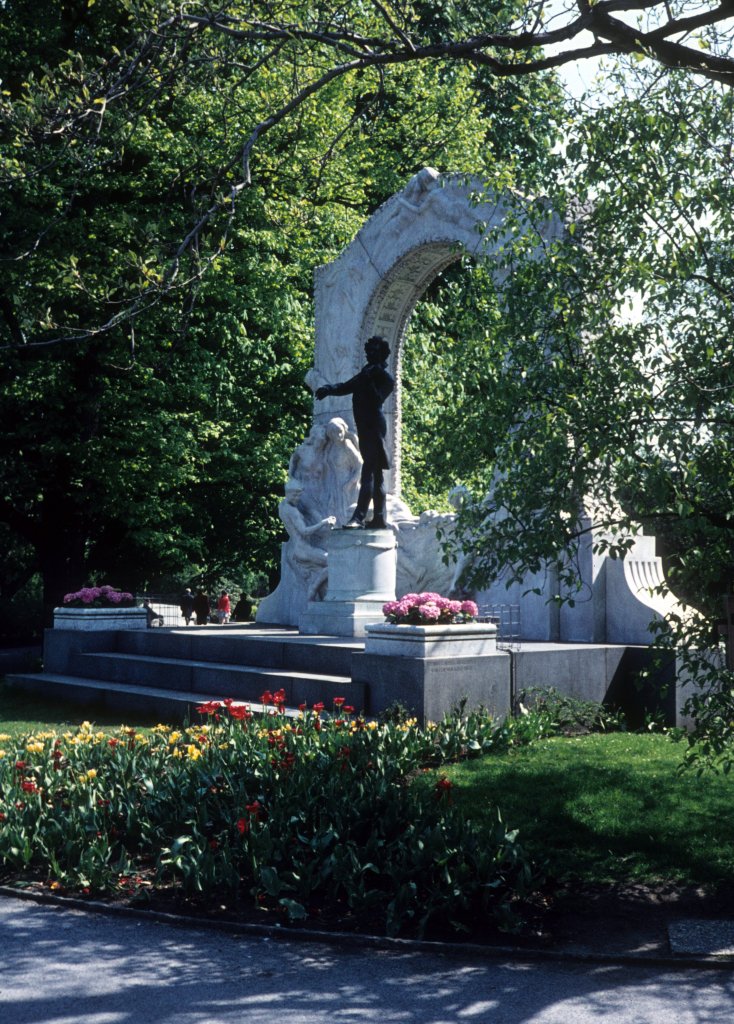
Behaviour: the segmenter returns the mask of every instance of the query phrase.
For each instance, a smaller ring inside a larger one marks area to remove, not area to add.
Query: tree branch
[[[410,36],[380,0],[372,0],[373,7],[393,32],[384,37],[360,34],[358,17],[365,14],[362,6],[346,3],[337,8],[326,3],[312,13],[308,8],[303,24],[261,21],[229,14],[224,0],[220,7],[194,13],[183,9],[155,26],[91,74],[76,103],[50,114],[44,132],[84,133],[91,119],[96,140],[100,111],[89,104],[90,94],[108,110],[137,92],[139,104],[147,98],[143,90],[152,87],[154,95],[174,79],[194,38],[218,33],[233,41],[231,57],[260,68],[292,50],[300,74],[313,76],[251,128],[238,151],[215,168],[211,178],[212,198],[176,246],[157,283],[145,288],[103,325],[36,341],[26,339],[6,302],[0,308],[10,331],[11,344],[4,347],[47,345],[95,337],[135,318],[163,295],[200,277],[206,266],[219,256],[219,248],[183,283],[178,277],[182,257],[195,249],[202,235],[221,215],[230,224],[238,197],[251,182],[251,154],[263,137],[339,77],[371,69],[379,70],[415,61],[458,61],[488,68],[497,78],[519,78],[591,57],[635,53],[727,85],[734,85],[734,56],[705,52],[671,37],[734,20],[734,0],[721,0],[706,10],[683,17],[671,17],[668,5],[655,0],[580,0],[565,12],[565,24],[544,30],[541,17],[544,5],[525,5],[526,28],[479,34],[466,38],[426,42]],[[648,33],[631,26],[613,15],[634,12],[661,12],[660,23]],[[168,48],[166,73],[148,80],[148,70]],[[543,55],[543,46],[571,44],[556,54]],[[586,45],[578,40],[583,32],[590,33],[594,40]],[[263,43],[273,43],[272,52],[262,55]],[[239,164],[241,180],[229,181]],[[243,59],[238,51],[255,44]]]

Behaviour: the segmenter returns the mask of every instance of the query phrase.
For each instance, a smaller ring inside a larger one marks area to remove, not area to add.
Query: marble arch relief
[[[402,347],[411,313],[433,278],[464,253],[491,260],[503,244],[524,231],[540,259],[547,243],[561,237],[564,229],[559,217],[550,208],[540,221],[530,221],[520,196],[488,190],[478,178],[423,169],[372,215],[336,260],[315,270],[315,360],[305,380],[313,392],[319,385],[348,379],[362,367],[364,341],[374,333],[384,336],[392,348],[389,369],[397,384],[385,406],[391,467],[388,479],[388,518],[397,534],[397,595],[426,589],[450,593],[461,566],[444,566],[435,528],[450,529],[452,517],[425,510],[414,516],[400,499],[400,367]],[[281,516],[290,536],[282,550],[280,585],[258,608],[258,621],[297,626],[310,599],[325,597],[328,572],[326,550],[332,519],[341,527],[355,507],[361,463],[349,395],[315,402],[311,431],[290,459],[287,491],[281,506]],[[664,599],[652,594],[648,581],[663,579],[653,537],[640,536],[627,558],[616,561],[594,553],[590,534],[586,551],[581,552],[581,577],[589,599],[558,611],[549,599],[555,592],[553,579],[529,578],[508,591],[502,579],[476,597],[480,604],[518,608],[521,640],[649,644],[648,622],[679,606],[672,595]],[[503,274],[497,263],[494,280],[501,286]]]
[[[524,228],[540,250],[564,231],[559,218],[551,210],[541,222],[531,222],[525,214],[520,196],[488,190],[478,178],[424,168],[372,215],[337,259],[315,271],[315,359],[305,381],[313,392],[323,384],[347,380],[359,370],[364,360],[363,344],[373,333],[384,336],[391,348],[389,369],[397,384],[385,406],[391,467],[387,475],[388,517],[398,533],[397,593],[428,589],[449,592],[456,568],[444,566],[435,528],[439,521],[445,530],[446,518],[427,512],[414,516],[400,500],[401,421],[400,412],[400,366],[403,343],[412,311],[433,279],[464,253],[487,258]],[[350,397],[330,397],[315,404],[311,432],[290,458],[289,477],[301,483],[300,509],[310,533],[284,543],[281,564],[281,581],[276,591],[260,603],[258,621],[296,625],[314,587],[303,558],[295,560],[291,547],[308,543],[318,550],[314,565],[325,555],[325,528],[313,528],[332,515],[341,527],[356,503],[360,460],[356,442]],[[496,278],[500,285],[503,276],[498,267]]]
[[[336,260],[315,270],[315,364],[305,379],[313,391],[321,384],[349,379],[363,365],[363,343],[373,334],[383,335],[392,348],[389,369],[397,384],[385,407],[392,467],[387,480],[388,492],[400,497],[400,366],[403,343],[412,311],[433,279],[464,253],[489,258],[514,235],[513,228],[497,232],[512,212],[513,226],[518,220],[537,241],[538,249],[563,233],[562,221],[551,211],[542,223],[530,223],[523,210],[521,197],[489,191],[478,178],[457,174],[443,174],[426,167],[374,213]],[[337,415],[352,426],[350,397],[346,396],[318,402],[314,412],[314,425],[323,425]],[[503,274],[498,270],[495,278],[500,284]]]

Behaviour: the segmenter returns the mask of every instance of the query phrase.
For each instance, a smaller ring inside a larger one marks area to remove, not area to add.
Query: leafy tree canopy
[[[275,562],[278,535],[275,510],[289,453],[305,429],[310,401],[301,381],[312,358],[311,271],[348,243],[369,212],[423,165],[471,171],[503,163],[509,175],[531,181],[546,152],[559,90],[548,80],[496,83],[467,66],[425,62],[409,68],[363,69],[326,81],[315,102],[301,102],[264,132],[253,157],[250,184],[242,165],[243,140],[291,95],[304,74],[296,45],[255,35],[245,41],[209,22],[186,19],[174,4],[119,0],[101,4],[7,0],[0,34],[2,278],[0,286],[1,410],[8,455],[1,468],[0,524],[8,541],[6,596],[37,570],[43,575],[47,606],[93,575],[132,589],[183,575],[223,576],[237,566],[249,571]],[[544,131],[531,130],[534,109],[543,111]],[[246,5],[232,5],[229,14],[242,16]]]
[[[450,434],[464,451],[484,452],[473,512],[464,519],[464,541],[475,549],[474,581],[489,582],[509,562],[517,579],[557,557],[567,595],[573,593],[576,549],[587,524],[578,514],[584,507],[598,524],[597,547],[620,555],[627,549],[639,523],[664,535],[672,552],[671,580],[683,595],[713,615],[734,574],[732,519],[733,336],[732,189],[733,98],[730,90],[680,76],[639,69],[639,80],[622,79],[617,97],[569,119],[561,159],[547,175],[547,194],[567,221],[567,235],[540,259],[527,258],[523,242],[506,255],[507,280],[494,316],[502,344],[489,337],[496,305],[490,279],[476,305],[474,337],[480,323],[489,338],[483,348],[475,343],[463,372],[494,348],[479,374],[495,398],[485,409],[479,445],[453,420]],[[471,338],[471,329],[463,332],[462,346]]]

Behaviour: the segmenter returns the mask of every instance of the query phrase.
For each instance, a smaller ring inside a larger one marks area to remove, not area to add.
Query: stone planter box
[[[147,629],[147,613],[144,607],[112,608],[77,608],[59,607],[54,609],[54,629],[91,631],[102,630],[116,630]]]
[[[489,623],[473,623],[427,626],[381,623],[366,625],[365,654],[421,658],[474,657],[496,653],[496,625]]]

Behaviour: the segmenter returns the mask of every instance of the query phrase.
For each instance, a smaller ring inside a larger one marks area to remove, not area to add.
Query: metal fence
[[[497,624],[497,648],[507,650],[515,650],[519,647],[521,636],[520,604],[493,604],[479,606],[479,612],[478,621]]]
[[[497,645],[499,649],[512,650],[519,648],[521,633],[520,604],[489,604],[479,606],[478,621],[497,624]],[[186,625],[178,603],[174,603],[169,595],[139,594],[135,599],[141,603],[147,600],[156,617],[151,624],[155,628],[178,628]],[[213,612],[211,621],[216,622],[216,616]]]
[[[185,622],[178,604],[172,603],[170,598],[165,595],[137,594],[136,602],[142,603],[148,601],[155,617],[151,623],[152,628],[173,628],[185,626]]]

